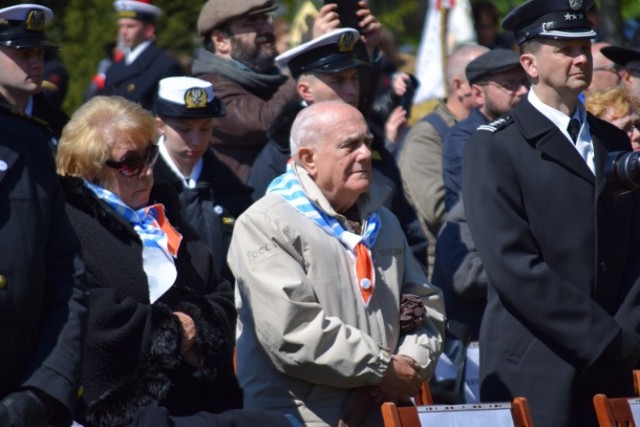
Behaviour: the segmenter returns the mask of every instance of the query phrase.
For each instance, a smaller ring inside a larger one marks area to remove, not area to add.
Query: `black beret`
[[[593,4],[593,0],[529,0],[508,13],[502,21],[502,28],[513,32],[518,44],[534,38],[571,39],[594,38],[596,34],[591,23],[587,18],[587,12]]]
[[[512,50],[497,48],[489,51],[477,57],[467,65],[465,72],[467,79],[471,84],[482,80],[482,78],[492,74],[496,74],[520,66],[519,54]]]
[[[614,46],[608,46],[601,49],[602,54],[609,59],[615,63],[622,66],[626,66],[627,63],[633,61],[640,61],[640,51],[632,49],[622,47]]]

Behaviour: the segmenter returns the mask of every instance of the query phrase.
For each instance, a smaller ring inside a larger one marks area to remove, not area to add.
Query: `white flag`
[[[475,42],[476,38],[471,15],[471,8],[468,0],[430,0],[416,61],[416,76],[421,83],[414,97],[414,105],[433,99],[443,98],[446,93],[445,89],[443,56],[443,36],[446,37],[447,55],[458,45]],[[442,29],[442,15],[447,11],[447,28]]]

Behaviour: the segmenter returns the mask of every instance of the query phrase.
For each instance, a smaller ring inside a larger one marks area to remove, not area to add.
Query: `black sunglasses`
[[[150,143],[142,154],[138,152],[129,152],[124,159],[120,161],[107,160],[105,164],[110,167],[118,170],[123,175],[129,177],[135,176],[141,173],[145,166],[153,167],[157,159],[159,151],[159,145],[152,143]]]

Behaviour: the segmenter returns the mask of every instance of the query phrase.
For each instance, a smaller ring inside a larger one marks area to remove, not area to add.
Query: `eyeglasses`
[[[618,72],[618,69],[616,65],[610,65],[606,66],[600,67],[595,67],[593,68],[593,72],[602,71],[610,72],[616,74],[617,76]]]
[[[133,152],[128,153],[124,159],[120,161],[108,160],[105,163],[106,166],[116,169],[120,173],[125,176],[130,177],[138,175],[144,170],[145,166],[153,167],[158,157],[159,148],[158,144],[150,143],[146,148],[143,153]]]
[[[515,92],[517,90],[521,87],[529,88],[529,81],[525,78],[521,79],[510,79],[499,81],[488,81],[475,83],[481,86],[488,85],[493,85],[504,89],[511,92]]]
[[[270,26],[273,24],[274,18],[273,14],[266,13],[262,14],[251,15],[241,21],[240,22],[240,26],[247,29],[253,29],[253,30],[262,28],[265,24]]]

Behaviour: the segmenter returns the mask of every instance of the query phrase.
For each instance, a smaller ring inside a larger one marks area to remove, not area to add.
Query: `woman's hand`
[[[185,362],[195,367],[200,367],[200,357],[198,349],[195,346],[196,328],[193,319],[188,315],[182,312],[173,312],[180,322],[182,327],[181,330],[180,353]]]

